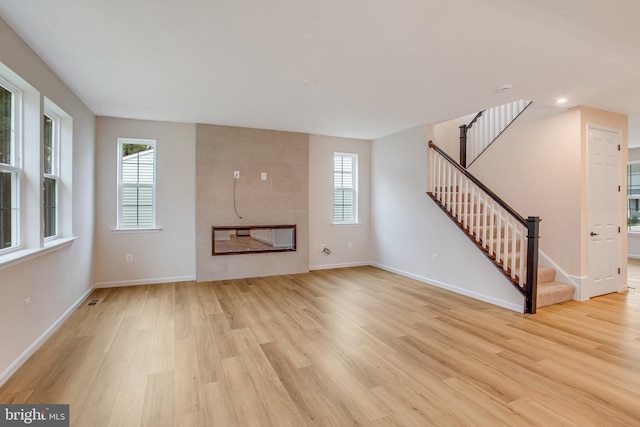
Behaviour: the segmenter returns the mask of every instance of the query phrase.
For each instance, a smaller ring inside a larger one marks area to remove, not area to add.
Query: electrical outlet
[[[348,249],[352,249],[353,247],[353,246],[352,242],[348,242]]]
[[[133,262],[133,255],[131,254],[126,254],[126,262],[129,263]]]
[[[30,313],[30,306],[31,298],[29,297],[24,300],[24,311],[25,315],[31,314]]]
[[[437,254],[433,254],[433,261],[435,264],[438,260],[438,256]]]
[[[323,250],[328,246],[324,243],[322,244],[321,245],[321,251],[325,251]]]
[[[240,178],[240,171],[234,171],[234,179],[236,179]]]
[[[261,174],[261,178],[263,181],[267,180],[267,174],[266,172],[262,172]]]

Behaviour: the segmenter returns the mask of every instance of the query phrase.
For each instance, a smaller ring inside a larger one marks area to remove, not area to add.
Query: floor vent
[[[100,301],[100,299],[98,298],[94,298],[96,299],[91,299],[87,304],[87,306],[93,306],[99,303]]]

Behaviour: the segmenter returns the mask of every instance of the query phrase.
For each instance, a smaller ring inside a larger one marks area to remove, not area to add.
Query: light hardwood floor
[[[178,283],[96,290],[89,298],[102,298],[97,306],[81,306],[0,390],[0,403],[70,403],[72,426],[278,426],[516,426],[640,426],[640,293],[632,291],[542,308],[533,317],[515,313],[371,267],[360,267],[264,278],[198,283]]]

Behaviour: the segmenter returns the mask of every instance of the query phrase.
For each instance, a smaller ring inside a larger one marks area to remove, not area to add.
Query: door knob
[[[596,233],[592,231],[590,234],[590,236],[594,237],[595,236],[599,235],[599,233]]]

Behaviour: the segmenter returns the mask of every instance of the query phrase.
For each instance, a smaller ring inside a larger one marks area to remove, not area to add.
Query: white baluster
[[[435,187],[434,189],[434,193],[436,200],[440,201],[440,166],[441,162],[439,154],[435,153],[434,152],[435,163],[434,167],[435,171],[435,178],[434,183]]]
[[[516,231],[517,221],[513,217],[512,225],[511,258],[511,278],[514,279],[516,275],[516,254],[517,256],[516,249],[517,238]]]
[[[483,230],[482,234],[483,244],[483,248],[487,249],[488,239],[488,213],[489,197],[486,193],[485,195],[485,199],[484,203],[482,217],[483,215]]]
[[[475,229],[476,241],[479,242],[480,240],[480,224],[481,206],[482,194],[480,189],[478,189],[477,205],[475,211],[474,211],[476,218],[476,225]]]
[[[469,198],[468,200],[469,194],[469,180],[466,176],[462,179],[463,185],[462,183],[462,187],[464,202],[462,205],[462,228],[467,228],[467,212],[469,212]]]
[[[457,168],[452,168],[453,175],[452,180],[452,193],[453,201],[451,209],[451,214],[455,219],[457,213],[458,193],[457,184],[458,172]]]
[[[450,165],[447,161],[445,164],[446,175],[445,176],[445,198],[444,203],[445,209],[449,210],[448,209],[450,204]]]
[[[490,229],[489,244],[488,249],[489,247],[489,255],[493,255],[494,253],[495,230],[495,223],[494,225],[495,219],[495,201],[492,200],[490,205],[491,207],[491,213],[489,221],[490,221],[489,228]]]
[[[525,229],[520,223],[520,254],[519,277],[519,283],[522,288],[525,280],[524,273],[524,267],[527,259],[526,250],[527,248],[525,244]]]
[[[510,217],[509,215],[505,213],[505,220],[504,218],[505,224],[504,231],[505,231],[503,248],[504,246],[503,255],[503,267],[504,271],[507,271],[508,267],[509,257],[509,249],[508,245],[509,239],[509,232],[510,228],[509,225],[510,221]]]
[[[496,243],[496,247],[495,252],[496,256],[495,258],[497,262],[499,262],[501,258],[501,251],[503,234],[502,229],[503,225],[502,216],[502,209],[501,205],[498,209],[498,215],[497,219],[498,223],[497,226]]]

